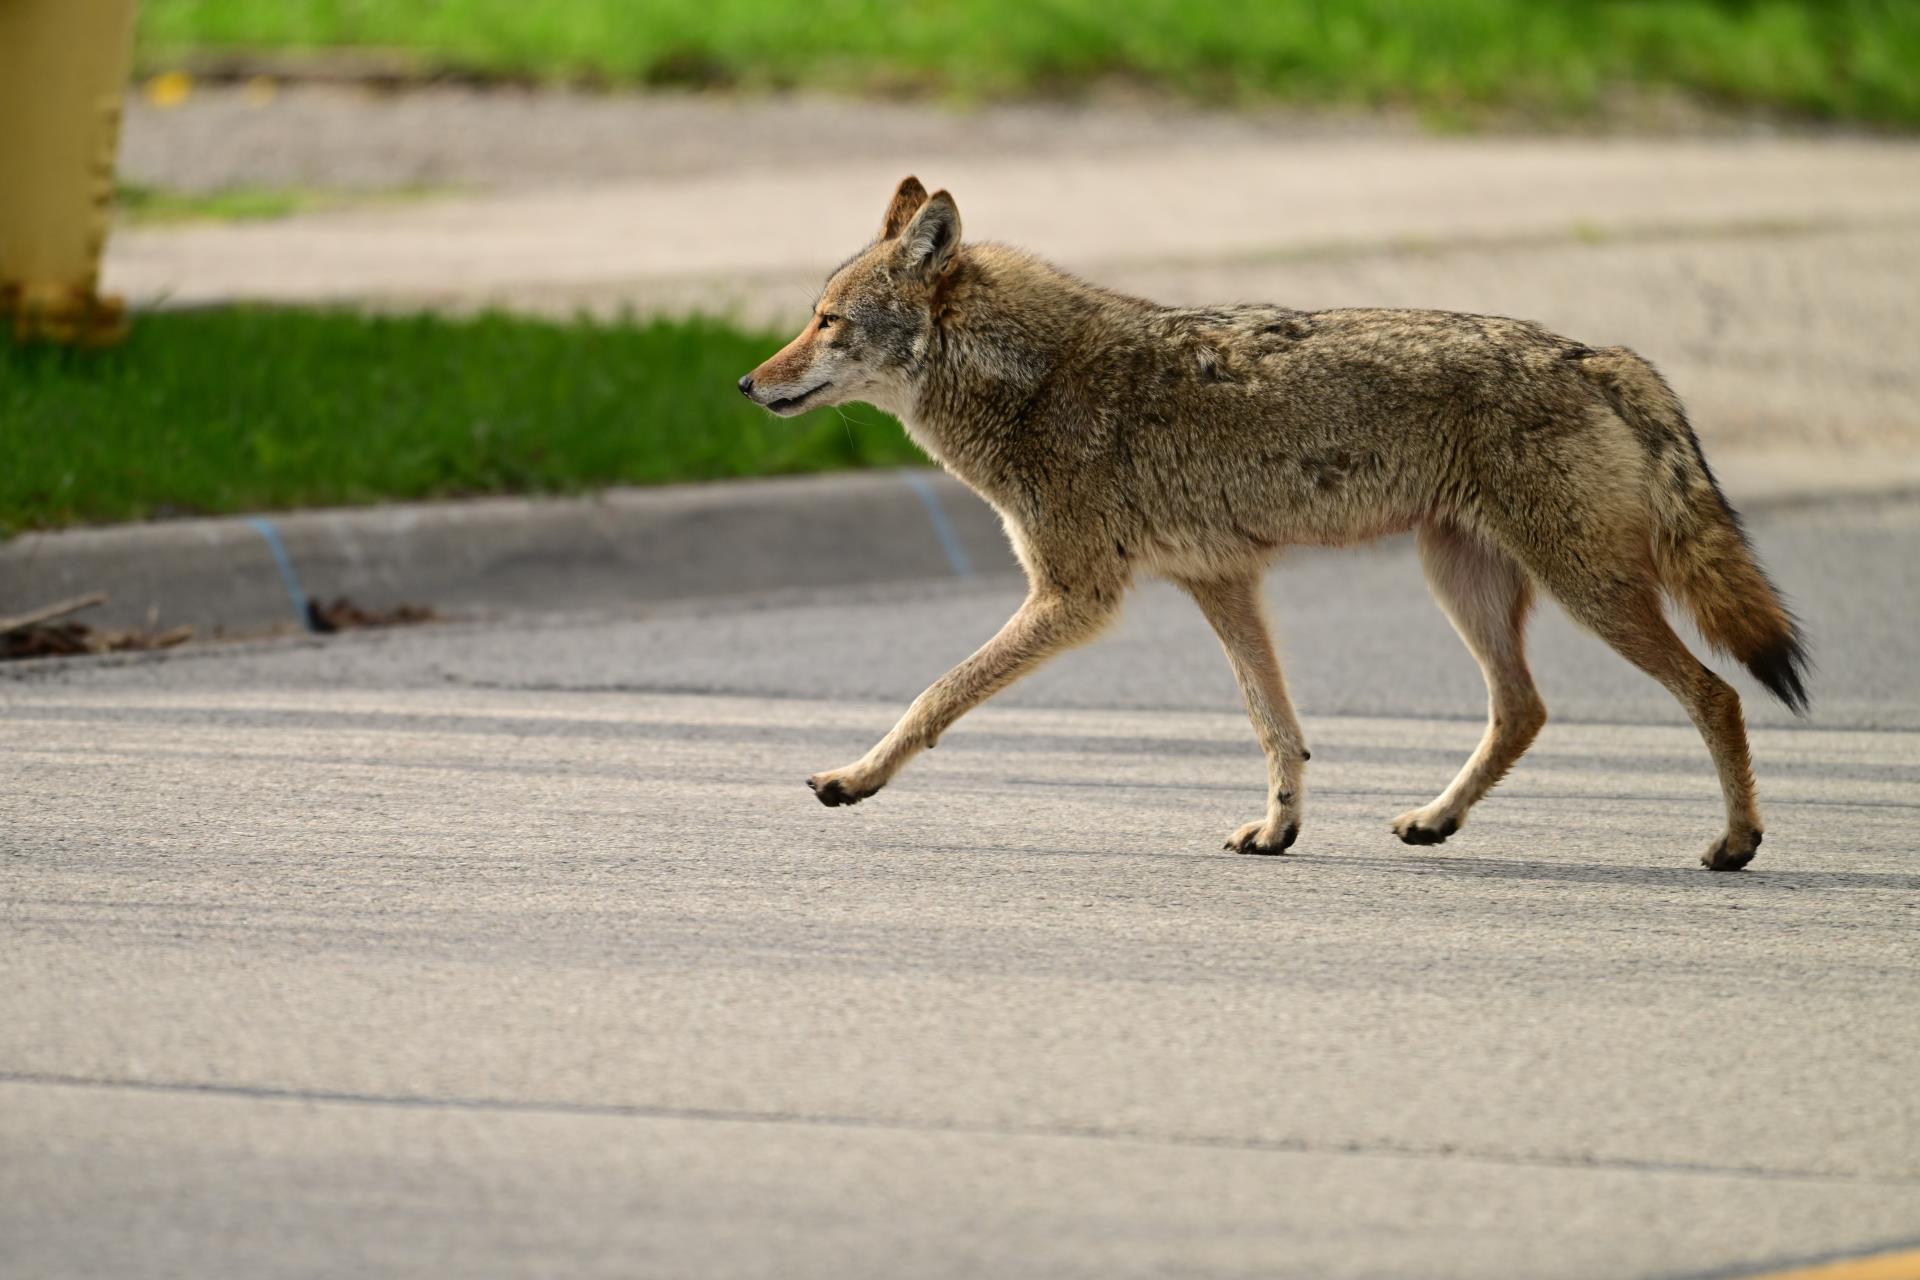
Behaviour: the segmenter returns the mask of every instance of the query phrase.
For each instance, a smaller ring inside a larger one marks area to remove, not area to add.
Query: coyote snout
[[[746,375],[738,383],[742,393],[770,411],[781,416],[792,416],[828,402],[821,396],[833,386],[831,380],[822,380],[806,386],[797,386],[790,383],[777,384],[772,387],[759,386],[752,375]]]
[[[1029,598],[994,638],[924,692],[861,761],[808,779],[823,804],[852,804],[871,796],[969,709],[1054,655],[1099,634],[1138,575],[1165,576],[1192,596],[1222,641],[1268,763],[1265,812],[1226,841],[1240,853],[1283,853],[1300,834],[1309,754],[1268,635],[1260,598],[1263,569],[1288,543],[1346,544],[1413,529],[1432,592],[1485,672],[1490,721],[1480,746],[1437,799],[1394,820],[1393,831],[1410,844],[1446,841],[1531,744],[1547,715],[1524,658],[1524,628],[1538,588],[1676,696],[1702,732],[1718,770],[1728,821],[1701,859],[1712,870],[1737,870],[1752,859],[1763,835],[1738,694],[1695,659],[1664,619],[1665,597],[1688,609],[1706,637],[1797,712],[1806,709],[1804,640],[1715,481],[1677,398],[1651,365],[1625,348],[1592,348],[1515,319],[1431,311],[1348,309],[1308,312],[1268,304],[1172,309],[1091,286],[1013,248],[962,242],[954,200],[906,178],[887,207],[878,237],[831,276],[805,330],[739,383],[744,393],[777,414],[860,399],[894,414],[921,448],[997,508],[1029,579]]]

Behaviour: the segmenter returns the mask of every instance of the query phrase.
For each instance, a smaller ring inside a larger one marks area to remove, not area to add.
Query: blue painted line
[[[938,494],[928,477],[917,471],[903,470],[901,474],[923,503],[935,533],[946,555],[953,573],[959,577],[969,577],[973,572],[970,560],[941,504]]]
[[[312,622],[308,596],[303,589],[288,552],[275,526],[265,517],[249,517],[248,522],[262,537],[274,558],[296,616],[302,627],[310,631],[314,630]]]

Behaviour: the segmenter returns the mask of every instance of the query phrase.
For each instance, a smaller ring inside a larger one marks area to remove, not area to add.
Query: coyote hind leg
[[[1711,870],[1738,870],[1752,860],[1763,835],[1740,697],[1729,684],[1701,663],[1667,623],[1647,527],[1636,518],[1623,518],[1598,504],[1581,509],[1538,508],[1510,521],[1517,536],[1501,541],[1522,561],[1535,581],[1556,597],[1573,619],[1592,631],[1626,659],[1666,688],[1683,706],[1710,750],[1718,774],[1727,818],[1726,830],[1704,851],[1701,860]]]
[[[1464,825],[1469,809],[1497,784],[1530,745],[1546,721],[1546,710],[1533,681],[1524,656],[1524,630],[1533,600],[1530,581],[1511,557],[1454,525],[1434,521],[1421,527],[1416,538],[1431,590],[1483,671],[1489,694],[1489,722],[1481,742],[1447,789],[1427,806],[1399,815],[1392,830],[1407,844],[1439,844]]]
[[[1571,589],[1564,593],[1549,582],[1571,615],[1602,638],[1621,655],[1659,682],[1680,701],[1708,746],[1718,772],[1727,814],[1727,830],[1702,853],[1701,864],[1714,871],[1743,869],[1754,857],[1763,836],[1740,698],[1734,689],[1696,658],[1665,620],[1657,587],[1650,575],[1644,582],[1588,595]]]

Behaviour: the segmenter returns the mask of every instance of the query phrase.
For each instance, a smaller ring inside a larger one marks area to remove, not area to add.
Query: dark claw
[[[1283,853],[1294,844],[1298,837],[1299,827],[1296,822],[1287,828],[1278,844],[1261,844],[1251,834],[1236,843],[1230,839],[1224,847],[1242,854],[1248,854],[1264,856],[1277,856]]]
[[[872,792],[855,792],[847,790],[839,780],[830,781],[823,787],[810,777],[807,784],[824,806],[833,807],[856,804],[873,794]]]
[[[1412,845],[1434,845],[1441,844],[1458,830],[1458,821],[1449,817],[1439,828],[1429,828],[1416,825],[1409,826],[1400,838],[1406,843]]]
[[[1718,841],[1701,858],[1702,864],[1710,870],[1730,872],[1744,869],[1753,859],[1763,838],[1763,834],[1755,831],[1751,847],[1743,851],[1729,854],[1725,839]]]

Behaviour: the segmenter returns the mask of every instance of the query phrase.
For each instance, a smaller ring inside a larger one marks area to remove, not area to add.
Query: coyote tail
[[[1810,662],[1802,630],[1757,559],[1737,513],[1727,501],[1707,463],[1678,398],[1654,367],[1629,349],[1603,348],[1579,359],[1579,367],[1648,448],[1655,567],[1664,588],[1691,613],[1710,646],[1739,660],[1764,686],[1795,713],[1805,715],[1809,706],[1805,680]]]

